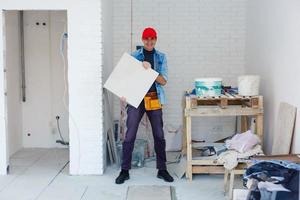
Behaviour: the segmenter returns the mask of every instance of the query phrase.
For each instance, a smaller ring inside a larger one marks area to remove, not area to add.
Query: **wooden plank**
[[[244,169],[252,165],[252,162],[248,161],[250,162],[239,162],[236,168],[235,169],[237,170]]]
[[[220,164],[218,164],[217,160],[213,159],[212,160],[206,159],[207,160],[202,159],[204,160],[193,160],[191,161],[192,165],[196,165],[211,166],[224,166]],[[249,165],[249,162],[240,162],[236,168],[237,169],[243,169]]]
[[[192,108],[196,108],[198,105],[197,99],[190,99],[189,101],[191,109]]]
[[[189,181],[192,181],[192,163],[191,165],[192,157],[192,141],[191,124],[191,118],[192,117],[188,116],[186,118],[186,131],[187,147],[187,168],[186,175]]]
[[[109,98],[109,94],[107,90],[105,89],[104,88],[103,92],[105,99],[105,103],[107,103],[107,108],[105,108],[109,111],[105,113],[105,120],[108,120],[109,127],[106,133],[106,137],[109,143],[108,149],[110,158],[111,159],[111,163],[115,163],[119,164],[119,158],[117,150],[115,138],[113,130],[114,130],[114,126],[113,119],[110,108],[111,108]]]
[[[181,150],[182,155],[186,155],[187,149],[186,137],[187,133],[186,128],[186,121],[184,113],[184,111],[186,107],[187,103],[186,104],[187,98],[188,97],[184,97],[182,100],[182,109],[183,107],[182,113],[183,111],[182,116],[183,125],[182,129],[183,127],[182,143],[182,152]]]
[[[114,162],[113,158],[112,153],[110,142],[108,139],[106,142],[108,155],[110,155],[108,157],[111,164],[115,163]]]
[[[248,117],[246,116],[241,116],[241,132],[246,132],[248,129],[249,128],[248,123]]]
[[[107,133],[110,146],[110,149],[112,153],[113,163],[115,163],[119,164],[119,160],[116,144],[116,142],[112,131],[111,128],[109,128]]]
[[[293,135],[295,123],[296,115],[297,108],[287,103],[281,102],[283,103],[280,103],[279,111],[275,130],[273,143],[272,150],[272,155],[285,154],[289,154],[290,152],[291,147],[291,143]]]
[[[260,140],[261,140],[261,144],[263,144],[263,139],[264,141],[263,135],[264,131],[263,128],[264,130],[263,119],[263,115],[261,114],[259,115],[257,115],[256,118],[256,133]]]
[[[228,99],[226,98],[221,98],[220,107],[222,108],[226,108],[228,105]]]
[[[234,173],[238,175],[243,175],[244,174],[246,170],[244,169],[234,169]]]
[[[222,165],[218,164],[217,160],[213,160],[215,159],[211,160],[207,159],[208,160],[193,160],[191,161],[192,165],[202,165],[204,166],[215,165],[224,166]]]
[[[262,114],[258,114],[256,117],[256,133],[260,139],[261,140],[261,144],[263,145],[263,141],[264,137],[263,139],[264,130],[263,117],[263,112]],[[263,98],[262,96],[259,96],[258,107],[258,109],[263,109],[264,105]]]
[[[254,160],[283,160],[292,162],[296,163],[300,163],[300,157],[299,157],[300,155],[295,154],[292,154],[288,155],[278,155],[262,156],[255,156],[251,158]]]
[[[198,106],[209,105],[222,105],[222,107],[225,107],[226,105],[240,105],[246,107],[258,108],[259,99],[261,96],[254,97],[250,97],[232,96],[232,95],[229,97],[225,95],[220,95],[222,96],[212,97],[193,97],[191,98],[192,106],[190,107],[194,108]]]
[[[227,191],[228,185],[228,180],[229,170],[225,169],[224,176],[224,184],[223,182],[224,186],[224,193],[228,192]]]
[[[192,172],[195,174],[224,174],[225,170],[223,166],[192,166]]]
[[[229,190],[229,199],[232,199],[233,192],[233,188],[234,180],[235,172],[234,171],[236,170],[232,170],[230,171],[230,175]]]
[[[186,109],[187,109],[191,108],[191,97],[190,96],[186,96],[186,104],[185,105]]]
[[[229,107],[226,109],[222,109],[218,107],[214,108],[204,108],[190,109],[186,109],[185,112],[185,116],[196,116],[200,117],[209,116],[243,116],[247,115],[252,116],[256,115],[263,114],[263,109],[260,108],[256,109],[250,108],[246,108],[240,109],[242,108]]]
[[[254,108],[259,108],[259,107],[262,102],[261,103],[262,99],[263,98],[255,97],[256,98],[252,97],[250,100],[251,107]]]

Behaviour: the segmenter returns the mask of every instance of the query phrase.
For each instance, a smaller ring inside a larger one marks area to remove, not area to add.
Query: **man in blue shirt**
[[[167,84],[168,74],[166,55],[158,51],[154,48],[157,40],[157,32],[152,28],[148,27],[143,32],[142,39],[144,47],[132,53],[131,55],[143,63],[143,67],[147,69],[151,68],[159,73],[159,74],[154,83],[153,83],[141,104],[136,108],[130,105],[127,106],[127,129],[125,138],[123,142],[123,147],[122,166],[121,164],[122,169],[119,175],[115,180],[116,184],[121,184],[129,179],[129,170],[131,166],[132,153],[134,148],[134,144],[139,124],[143,115],[144,115],[145,111],[151,124],[154,140],[154,147],[156,154],[156,167],[158,170],[157,177],[169,182],[173,182],[174,180],[167,171],[166,164],[166,153],[165,149],[166,145],[163,129],[162,106],[166,101],[163,86]],[[146,102],[146,97],[158,101],[158,105],[152,108],[144,105],[148,105]]]

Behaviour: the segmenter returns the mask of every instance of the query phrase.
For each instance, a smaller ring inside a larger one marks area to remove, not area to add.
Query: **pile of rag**
[[[256,155],[263,155],[263,152],[261,147],[259,138],[249,130],[248,131],[234,135],[231,139],[226,140],[225,143],[226,147],[228,150],[222,153],[218,156],[218,163],[223,165],[227,170],[231,170],[235,168],[238,164],[239,160],[244,159],[249,159],[249,157]]]
[[[244,184],[250,191],[247,197],[247,200],[298,200],[299,194],[299,177],[300,165],[286,161],[274,160],[269,161],[259,161],[247,169],[244,175],[243,180]]]

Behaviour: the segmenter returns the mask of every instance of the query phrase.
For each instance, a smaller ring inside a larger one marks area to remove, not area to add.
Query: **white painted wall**
[[[47,148],[61,146],[55,142],[59,137],[55,117],[60,115],[60,121],[61,131],[65,140],[69,141],[68,118],[67,108],[64,107],[63,98],[65,88],[64,77],[64,71],[62,59],[60,52],[61,35],[67,27],[67,15],[66,11],[24,11],[24,28],[25,54],[26,88],[26,102],[23,102],[23,147],[42,147]],[[68,91],[66,91],[66,105],[68,102]],[[45,27],[42,23],[46,23]],[[67,68],[65,74],[67,75]]]
[[[265,146],[268,154],[271,151],[274,130],[280,102],[284,101],[289,103],[298,107],[298,116],[299,118],[300,98],[300,86],[299,82],[300,66],[300,0],[250,0],[248,7],[247,38],[246,53],[247,57],[246,67],[248,73],[258,74],[262,77],[261,86],[261,92],[265,98]],[[300,120],[296,121],[296,130],[292,149],[294,153],[300,153]]]
[[[0,10],[4,9],[9,10],[23,9],[28,10],[68,10],[68,30],[69,34],[68,45],[68,60],[69,68],[68,72],[69,82],[69,107],[70,119],[69,123],[70,131],[70,173],[74,175],[85,174],[99,174],[103,173],[103,150],[101,146],[103,137],[102,130],[103,126],[102,111],[102,59],[101,4],[100,0],[78,0],[71,3],[67,0],[46,0],[42,1],[36,0],[2,0],[0,3]],[[4,76],[3,71],[4,63],[3,56],[0,56],[0,116],[4,116],[0,121],[0,174],[6,174],[6,169],[8,161],[7,154],[7,137],[4,117],[5,113],[4,91],[5,87],[3,78]],[[0,52],[4,52],[3,37],[3,30],[0,28]],[[0,15],[0,27],[3,27],[3,12]]]
[[[63,147],[55,142],[59,137],[55,118],[56,114],[60,116],[60,125],[63,138],[69,140],[68,125],[68,113],[63,104],[64,84],[64,72],[62,60],[60,53],[61,34],[64,32],[64,28],[67,24],[66,11],[24,11],[24,38],[25,44],[24,48],[25,52],[26,90],[26,101],[22,103],[21,90],[21,77],[19,23],[19,15],[17,11],[6,11],[5,19],[6,29],[6,51],[7,99],[7,106],[9,149],[10,156],[22,147],[40,147],[44,148],[57,147]],[[46,27],[41,24],[46,21]],[[65,101],[68,102],[67,96]],[[40,25],[36,25],[38,21]]]
[[[158,30],[158,39],[157,48],[167,55],[169,70],[169,81],[165,88],[168,102],[164,107],[164,118],[165,124],[170,124],[176,127],[182,124],[182,110],[181,103],[184,90],[194,87],[193,84],[195,78],[202,77],[223,77],[225,84],[229,84],[236,85],[237,76],[244,73],[244,66],[245,62],[244,57],[246,26],[246,4],[247,0],[240,0],[236,1],[228,0],[189,0],[185,1],[177,0],[156,0],[150,1],[134,0],[132,13],[133,43],[133,50],[136,46],[141,44],[141,34],[144,28],[148,26],[152,26]],[[130,0],[114,0],[113,33],[114,63],[115,65],[124,51],[130,51],[131,21]],[[218,135],[231,135],[234,131],[234,120],[231,118],[212,118],[208,119],[199,119],[193,122],[194,137],[210,140]],[[118,120],[120,111],[119,101],[116,97],[114,117]]]
[[[61,47],[61,41],[62,33],[68,32],[67,25],[67,11],[50,11],[49,15],[50,21],[50,29],[51,45],[50,52],[51,74],[51,94],[52,92],[51,103],[52,107],[51,108],[50,125],[52,137],[54,136],[55,139],[59,139],[57,127],[55,118],[57,115],[60,116],[60,123],[61,133],[65,140],[69,141],[69,115],[67,110],[68,104],[68,56],[67,52],[68,46],[67,47],[68,40],[64,40],[64,44],[65,68],[65,73],[64,70],[64,66],[62,57],[59,51]],[[65,92],[65,97],[63,96]],[[64,100],[66,105],[65,107]],[[65,98],[65,100],[62,99]]]
[[[20,48],[19,25],[19,16],[17,11],[6,11],[5,14],[5,32],[6,38],[5,42],[6,50],[6,61],[5,66],[6,75],[7,109],[8,110],[7,117],[7,129],[8,133],[9,155],[11,155],[23,147],[22,132],[22,114],[21,91],[21,81],[20,77],[21,73],[20,64]]]
[[[113,68],[113,48],[112,50],[113,44],[113,25],[112,27],[113,21],[113,5],[111,0],[102,0],[102,10],[103,8],[102,16],[103,26],[102,24],[103,32],[103,80],[106,80],[108,77]],[[109,96],[103,98],[104,120],[104,133],[106,133],[111,126],[112,121],[113,117],[113,96],[109,93],[105,93]],[[103,140],[103,147],[104,155],[103,160],[104,158],[104,164],[106,164],[106,143],[105,143],[107,135],[105,134],[104,134],[105,136]]]

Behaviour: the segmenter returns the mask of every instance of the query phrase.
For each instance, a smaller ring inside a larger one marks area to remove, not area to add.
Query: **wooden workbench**
[[[193,145],[192,140],[192,117],[213,117],[236,116],[241,116],[241,131],[245,131],[248,130],[248,122],[247,117],[251,116],[256,118],[256,133],[259,137],[263,143],[263,96],[242,96],[236,95],[226,94],[216,97],[197,97],[194,95],[187,94],[185,95],[184,118],[185,133],[183,140],[183,150],[187,157],[187,162],[186,177],[191,181],[193,173],[224,173],[224,169],[223,166],[218,164],[216,160],[207,160],[203,159],[199,160],[193,159],[192,154]]]

